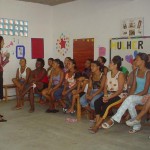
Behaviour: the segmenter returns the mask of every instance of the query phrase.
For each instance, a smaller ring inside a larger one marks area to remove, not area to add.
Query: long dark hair
[[[112,60],[113,63],[117,65],[117,69],[120,71],[121,71],[122,61],[123,60],[120,56],[116,55],[118,56],[114,56]]]
[[[1,51],[1,46],[2,40],[4,40],[2,36],[0,36],[0,49]]]
[[[58,64],[61,69],[64,69],[64,65],[62,61],[59,59],[55,59],[52,61],[54,61]]]
[[[144,53],[138,53],[137,56],[139,56],[141,59],[142,60],[145,62],[145,66],[147,67],[147,64],[149,60],[148,54]]]

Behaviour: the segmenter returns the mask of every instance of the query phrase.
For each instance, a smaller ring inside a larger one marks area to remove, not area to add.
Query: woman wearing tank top
[[[83,95],[80,99],[80,102],[82,106],[83,107],[91,113],[90,118],[91,116],[90,120],[93,120],[94,118],[94,104],[95,100],[102,96],[103,94],[103,90],[106,78],[106,76],[101,72],[100,71],[100,63],[97,61],[93,61],[91,64],[91,70],[92,74],[89,80],[88,88],[87,93]]]
[[[64,67],[63,65],[63,61],[62,63],[59,59],[55,59],[54,61],[53,59],[53,69],[51,73],[49,83],[48,88],[47,88],[42,91],[42,95],[46,97],[46,98],[49,102],[49,108],[45,111],[48,113],[55,113],[59,111],[55,109],[55,101],[57,101],[61,102],[61,97],[63,89],[64,71],[63,73],[63,69]]]
[[[110,63],[109,68],[110,72],[107,73],[107,76],[104,89],[104,96],[102,96],[98,99],[95,101],[94,105],[96,116],[96,122],[94,126],[90,128],[90,132],[92,133],[96,133],[101,126],[102,123],[105,118],[106,118],[107,114],[105,113],[108,107],[113,104],[118,102],[126,93],[123,92],[124,88],[125,78],[122,72],[120,70],[119,72],[122,62],[122,58],[119,56],[114,56],[111,62]]]
[[[31,70],[30,68],[26,66],[26,60],[25,58],[21,58],[19,62],[20,66],[17,70],[16,74],[16,78],[13,78],[12,81],[14,84],[15,86],[16,84],[16,94],[17,100],[16,109],[21,109],[23,106],[23,102],[24,104],[23,98],[21,97],[21,93],[22,93],[24,89],[25,91],[25,86],[27,85],[31,71]]]
[[[115,115],[101,126],[104,128],[109,128],[114,124],[114,120],[115,121],[119,123],[120,123],[122,117],[126,111],[127,109],[128,111],[132,120],[133,119],[137,116],[137,113],[135,107],[137,105],[144,105],[144,101],[143,103],[142,100],[143,96],[149,93],[150,93],[150,72],[146,67],[146,66],[148,59],[148,55],[144,53],[138,53],[136,57],[136,64],[137,68],[134,74],[134,79],[133,84],[131,88],[131,90],[129,94],[130,96],[127,97],[120,107]],[[141,129],[141,125],[140,123],[138,124],[133,126],[133,129],[128,132],[130,133],[134,133],[140,130]]]

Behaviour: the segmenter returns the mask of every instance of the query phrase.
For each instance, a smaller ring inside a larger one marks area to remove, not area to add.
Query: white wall
[[[109,60],[109,42],[110,38],[119,37],[120,35],[120,25],[122,19],[138,17],[144,17],[144,31],[145,35],[150,35],[150,22],[149,18],[150,10],[149,8],[150,4],[150,0],[80,0],[51,7],[52,6],[48,6],[39,4],[22,2],[13,0],[0,0],[0,17],[3,18],[15,19],[28,21],[29,25],[29,37],[18,37],[4,36],[6,45],[10,43],[8,42],[15,39],[15,44],[8,50],[12,52],[11,53],[10,63],[5,67],[4,76],[4,83],[11,83],[11,79],[15,76],[16,70],[18,66],[18,61],[13,53],[17,44],[21,44],[25,45],[26,51],[26,55],[28,66],[34,69],[35,61],[31,59],[31,38],[44,38],[45,60],[51,57],[64,59],[64,57],[73,55],[73,39],[84,38],[95,38],[94,56],[96,60],[98,56],[98,47],[101,46],[106,47],[107,51],[106,56]],[[63,33],[70,37],[70,49],[68,53],[63,57],[56,52],[56,39]]]
[[[121,21],[124,19],[138,17],[144,17],[144,31],[145,35],[150,35],[150,22],[149,17],[150,11],[149,7],[150,5],[150,1],[148,0],[79,0],[81,1],[76,1],[74,2],[61,5],[58,5],[54,7],[54,19],[53,23],[54,36],[53,40],[54,40],[53,46],[55,47],[56,39],[61,35],[59,34],[63,33],[70,36],[70,40],[71,44],[70,48],[70,52],[66,54],[71,56],[74,54],[72,52],[73,48],[73,39],[88,38],[95,38],[95,41],[94,56],[96,60],[98,56],[98,46],[102,46],[106,47],[107,51],[106,55],[109,61],[109,42],[110,38],[120,37],[120,33]]]
[[[52,40],[53,36],[52,24],[53,16],[52,7],[44,5],[32,3],[27,3],[18,1],[10,0],[0,0],[0,18],[4,18],[29,21],[28,22],[29,33],[28,37],[10,36],[4,36],[5,42],[5,46],[8,45],[11,40],[14,41],[14,45],[9,48],[4,48],[3,51],[9,51],[11,55],[10,59],[10,63],[5,66],[4,71],[4,84],[9,83],[11,83],[11,79],[15,76],[18,65],[19,66],[18,62],[20,61],[16,58],[15,50],[16,52],[16,45],[20,44],[25,46],[26,50],[26,54],[27,64],[31,69],[34,69],[35,65],[35,59],[31,59],[31,38],[44,38],[44,49],[45,49],[44,53],[44,57],[46,62],[46,66],[44,67],[47,67],[47,60],[49,57],[53,57],[52,47],[53,39]]]

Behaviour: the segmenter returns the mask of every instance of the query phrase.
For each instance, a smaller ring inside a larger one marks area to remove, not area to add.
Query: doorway
[[[83,71],[85,62],[88,59],[92,59],[93,61],[94,57],[94,38],[86,38],[84,39],[74,39],[73,44],[73,57],[76,62],[77,66],[77,68],[79,71]]]

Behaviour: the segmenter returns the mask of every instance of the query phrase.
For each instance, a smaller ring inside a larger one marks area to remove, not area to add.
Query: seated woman
[[[52,71],[53,67],[52,66],[54,59],[53,58],[49,58],[48,61],[48,66],[49,66],[47,70],[47,77],[45,77],[45,81],[43,82],[48,83],[49,83],[50,75]],[[47,99],[46,101],[44,97],[45,96],[40,96],[40,98],[39,103],[43,105],[44,104],[48,103]]]
[[[66,57],[64,60],[64,72],[66,73],[68,70],[68,63],[70,59],[71,61],[71,57]]]
[[[127,90],[129,94],[131,89],[131,88],[133,84],[134,75],[137,67],[136,66],[136,62],[134,58],[132,65],[132,70],[127,77]]]
[[[87,89],[89,81],[87,76],[80,73],[78,76],[77,78],[77,76],[75,77],[77,81],[77,89],[72,91],[72,96],[73,94],[72,98],[72,102],[71,106],[67,111],[67,113],[69,113],[73,114],[75,112],[74,107],[77,100],[87,92]]]
[[[94,118],[94,104],[95,100],[102,96],[103,94],[103,90],[105,83],[106,77],[100,70],[100,63],[97,61],[93,61],[91,64],[91,70],[92,74],[89,80],[88,88],[87,93],[83,95],[80,99],[80,103],[82,107],[83,107],[88,111],[90,112],[91,116],[90,115],[90,120],[93,120]]]
[[[82,74],[87,76],[89,78],[91,74],[91,65],[92,59],[87,59],[85,63],[85,67],[83,71],[82,70]]]
[[[130,115],[131,119],[135,118],[137,115],[137,113],[135,107],[137,105],[143,105],[143,102],[141,101],[144,95],[145,95],[148,93],[150,93],[150,72],[146,67],[146,63],[147,65],[148,58],[147,54],[143,53],[138,53],[136,57],[136,64],[137,68],[134,75],[134,79],[133,84],[131,90],[129,94],[130,96],[127,97],[120,107],[115,115],[110,119],[106,122],[102,124],[102,127],[105,128],[111,128],[109,127],[113,126],[114,122],[115,121],[119,123],[120,122],[122,117],[126,111],[127,110],[128,110]],[[130,133],[134,133],[140,130],[141,128],[141,124],[139,124],[132,127],[134,128],[128,132]]]
[[[41,95],[41,91],[46,88],[48,87],[48,83],[45,83],[45,78],[47,78],[47,74],[46,69],[44,69],[45,62],[44,61],[42,58],[38,58],[36,62],[36,69],[31,72],[31,75],[29,81],[30,86],[22,93],[22,97],[23,96],[29,91],[29,95],[30,103],[31,108],[30,108],[29,112],[34,112],[34,95],[35,93]]]
[[[22,93],[25,89],[28,83],[31,71],[31,69],[30,68],[26,66],[26,60],[27,59],[24,58],[20,59],[20,63],[19,61],[20,66],[17,70],[16,74],[16,78],[13,78],[12,81],[14,84],[15,86],[16,84],[16,94],[17,102],[16,109],[21,109],[23,107],[24,103],[23,97],[21,97]]]
[[[54,59],[53,58],[49,58],[48,61],[48,66],[49,66],[47,70],[47,75],[49,79],[50,77],[50,75],[53,68],[52,65],[53,67],[53,63]]]
[[[125,78],[124,74],[120,71],[119,72],[122,62],[122,58],[119,56],[114,56],[112,60],[109,65],[110,72],[107,73],[107,76],[104,89],[104,96],[102,96],[98,99],[96,100],[94,104],[96,116],[96,122],[94,126],[90,128],[91,132],[90,130],[91,133],[96,133],[101,126],[102,123],[105,118],[105,115],[104,117],[107,108],[116,103],[122,98],[126,95],[126,92],[122,91],[124,90]]]
[[[64,88],[62,94],[63,97],[67,97],[68,101],[69,104],[72,100],[72,90],[74,90],[77,86],[75,77],[76,71],[76,62],[72,59],[71,58],[68,62],[68,70],[65,75]],[[67,109],[67,105],[64,103],[62,103],[63,109],[63,110],[66,114]]]
[[[101,57],[98,57],[97,61],[101,62],[100,63],[101,72],[102,72],[106,75],[107,75],[108,69],[106,66],[103,65],[107,62],[105,61],[107,61],[105,57],[99,56]]]
[[[48,113],[55,113],[59,111],[55,109],[55,101],[60,101],[60,102],[62,101],[61,98],[62,93],[63,89],[64,74],[63,70],[64,66],[63,67],[63,62],[58,59],[54,59],[53,62],[53,69],[51,73],[49,83],[48,88],[47,88],[42,91],[42,95],[48,100],[49,100],[49,108],[45,111]]]
[[[0,122],[6,122],[8,120],[3,119],[3,115],[0,115]]]
[[[142,118],[146,113],[150,112],[150,94],[145,96],[144,96],[142,100],[140,100],[144,103],[145,103],[141,111],[136,117],[136,118],[131,119],[127,121],[126,120],[126,124],[129,126],[132,126],[140,124]]]

